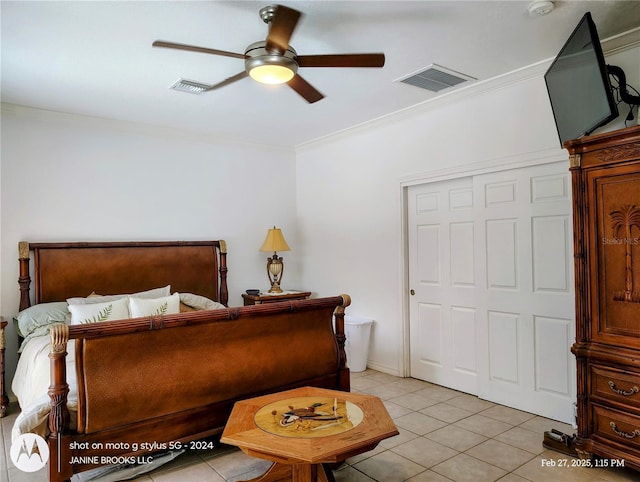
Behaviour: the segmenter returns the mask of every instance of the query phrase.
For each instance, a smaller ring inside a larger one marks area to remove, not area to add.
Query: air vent
[[[398,79],[400,82],[404,83],[435,92],[455,86],[467,81],[474,80],[478,80],[472,77],[440,66],[436,64],[431,64],[425,68],[404,78]]]
[[[209,85],[194,81],[183,79],[179,79],[169,88],[177,91],[200,95],[206,92],[211,86]]]

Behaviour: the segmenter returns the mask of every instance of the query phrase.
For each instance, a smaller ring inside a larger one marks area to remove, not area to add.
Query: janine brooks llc
[[[137,465],[148,464],[153,461],[154,457],[150,456],[76,456],[72,456],[70,463],[73,464],[82,464],[105,465]]]

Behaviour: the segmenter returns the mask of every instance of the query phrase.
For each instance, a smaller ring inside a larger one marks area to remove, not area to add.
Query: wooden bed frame
[[[147,456],[150,450],[140,448],[144,442],[163,448],[198,440],[221,432],[236,400],[303,386],[313,386],[349,391],[350,385],[345,351],[344,310],[351,303],[348,295],[311,299],[82,325],[52,325],[51,372],[49,430],[49,481],[68,481],[73,474],[101,465],[87,462],[93,457]],[[227,305],[228,300],[226,254],[226,243],[222,241],[200,242],[62,243],[20,243],[20,309],[30,306],[30,251],[35,262],[35,303],[64,300],[73,296],[86,296],[93,292],[101,294],[132,293],[170,284],[172,291],[196,293]],[[75,340],[78,387],[77,430],[70,429],[67,404],[66,345],[68,340]]]

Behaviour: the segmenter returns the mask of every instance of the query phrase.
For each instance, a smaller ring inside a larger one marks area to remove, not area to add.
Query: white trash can
[[[369,347],[370,333],[373,320],[369,318],[345,315],[345,334],[346,336],[345,349],[347,356],[347,364],[351,372],[358,372],[365,371],[367,367],[367,363]]]

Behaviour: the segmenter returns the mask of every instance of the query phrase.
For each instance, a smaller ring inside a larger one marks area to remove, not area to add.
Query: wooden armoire
[[[640,470],[640,125],[567,142],[565,146],[570,154],[573,197],[575,289],[576,299],[576,340],[571,349],[577,360],[577,404],[578,428],[576,447],[581,458],[592,458],[595,466],[622,465]]]

